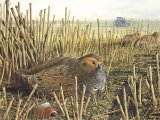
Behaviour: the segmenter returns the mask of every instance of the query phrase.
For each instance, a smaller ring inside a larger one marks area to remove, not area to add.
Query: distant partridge
[[[159,33],[157,32],[155,32],[151,35],[145,35],[140,38],[140,39],[135,42],[135,46],[144,47],[157,45],[160,41],[159,40]]]
[[[75,77],[77,77],[78,89],[80,91],[82,91],[84,83],[86,86],[86,96],[93,95],[93,92],[99,91],[103,91],[105,87],[107,81],[105,67],[104,69],[102,58],[99,56],[95,54],[89,54],[79,58],[67,57],[59,57],[55,58],[52,60],[32,68],[27,70],[19,70],[16,72],[19,80],[24,84],[28,84],[30,88],[34,87],[37,82],[38,86],[38,89],[37,87],[38,92],[39,92],[46,95],[47,96],[52,97],[53,95],[53,91],[57,93],[60,91],[60,86],[62,86],[64,93],[65,96],[70,96],[74,94],[75,81]]]
[[[137,32],[136,33],[128,35],[125,35],[122,42],[122,45],[126,47],[126,46],[131,45],[133,45],[135,42],[136,41],[140,39],[141,38],[141,34]]]

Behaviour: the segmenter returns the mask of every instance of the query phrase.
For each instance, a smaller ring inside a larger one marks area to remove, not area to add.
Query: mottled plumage
[[[136,41],[140,39],[141,38],[141,34],[137,32],[136,33],[129,35],[125,35],[123,39],[122,44],[124,46],[133,45],[135,42]]]
[[[52,92],[54,91],[58,93],[60,89],[61,84],[62,85],[64,92],[65,96],[68,96],[73,95],[75,84],[75,77],[77,77],[78,81],[78,85],[79,91],[82,91],[83,85],[84,83],[86,86],[86,95],[91,95],[93,91],[102,90],[104,89],[106,82],[106,73],[104,68],[102,64],[103,64],[102,58],[99,56],[94,54],[90,54],[79,58],[65,57],[59,57],[35,67],[28,70],[19,70],[16,72],[19,79],[19,81],[20,79],[24,85],[28,84],[29,87],[33,88],[36,83],[39,85],[38,90],[41,94],[42,93],[50,97],[54,94]]]
[[[143,47],[157,45],[159,42],[159,33],[157,32],[155,32],[151,35],[145,35],[140,38],[142,39],[140,39],[135,42],[135,46]]]

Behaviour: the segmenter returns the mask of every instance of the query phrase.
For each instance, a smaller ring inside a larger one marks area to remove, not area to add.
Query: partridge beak
[[[97,70],[100,70],[102,67],[99,63],[97,66]]]

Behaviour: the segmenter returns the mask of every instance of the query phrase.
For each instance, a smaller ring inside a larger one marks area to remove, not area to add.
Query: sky
[[[29,8],[29,3],[32,3],[33,9],[33,18],[35,18],[39,16],[39,11],[45,9],[47,9],[50,4],[51,8],[51,12],[52,16],[54,14],[56,19],[60,19],[65,16],[64,15],[65,7],[67,7],[70,12],[70,18],[75,17],[75,19],[86,20],[84,19],[91,20],[95,20],[98,18],[102,20],[113,19],[114,19],[118,16],[120,16],[133,19],[149,19],[147,20],[154,19],[160,19],[160,0],[14,0],[10,0],[10,7],[14,7],[18,2],[19,1],[21,4],[21,11],[24,12]],[[5,1],[6,0],[0,0],[2,2],[1,3]]]

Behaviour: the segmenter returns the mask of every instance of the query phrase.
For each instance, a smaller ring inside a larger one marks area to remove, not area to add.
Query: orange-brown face
[[[87,72],[91,72],[96,70],[101,69],[101,65],[103,62],[103,60],[101,59],[102,58],[97,55],[93,54],[90,54],[85,56],[81,58],[79,59],[81,59],[81,63],[83,71]]]

